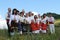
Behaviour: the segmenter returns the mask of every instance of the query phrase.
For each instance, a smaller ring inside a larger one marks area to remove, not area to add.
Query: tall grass
[[[55,21],[55,25],[56,27],[60,27],[60,19],[56,20]]]
[[[57,24],[59,24],[60,23],[60,19],[59,21],[55,21],[55,25],[57,25],[57,26],[58,27],[55,27],[56,32],[54,33],[56,34],[50,34],[50,32],[49,30],[47,34],[41,34],[43,33],[37,34],[32,34],[32,33],[20,35],[16,34],[14,36],[10,37],[9,38],[7,30],[0,30],[0,40],[59,40],[60,38],[60,28],[59,26],[58,28],[59,25],[60,26],[60,25]]]
[[[7,30],[0,30],[0,40],[58,40],[60,37],[60,27],[56,27],[55,26],[56,30],[55,34],[50,34],[50,32],[49,32],[46,34],[41,34],[43,33],[37,34],[27,34],[21,35],[15,34],[14,36],[10,37],[8,37],[7,33],[8,35]]]

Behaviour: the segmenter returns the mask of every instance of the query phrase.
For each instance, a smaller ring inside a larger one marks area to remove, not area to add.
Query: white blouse
[[[15,19],[18,24],[19,19],[19,15],[11,15],[10,18],[9,24],[11,24],[11,21]]]
[[[19,16],[19,18],[20,22],[24,22],[25,17],[23,16],[24,17]]]
[[[48,17],[46,17],[40,21],[45,24],[46,24],[46,22],[48,19]]]
[[[41,18],[38,18],[37,21],[38,23],[41,22]]]
[[[27,17],[26,20],[29,24],[31,24],[31,20],[33,20],[33,18],[31,17]]]

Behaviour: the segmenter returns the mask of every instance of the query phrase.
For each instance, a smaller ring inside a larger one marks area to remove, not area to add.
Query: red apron
[[[32,31],[39,30],[40,29],[40,25],[37,23],[31,22],[31,29]]]
[[[46,30],[47,29],[47,25],[43,23],[40,25],[42,26],[42,30]]]

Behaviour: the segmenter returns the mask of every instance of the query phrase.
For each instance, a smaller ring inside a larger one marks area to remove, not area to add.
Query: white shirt
[[[46,22],[48,19],[48,17],[46,17],[40,21],[45,24],[46,24]]]
[[[41,18],[39,18],[37,19],[38,23],[41,22]]]
[[[11,13],[7,13],[6,15],[6,19],[10,19],[11,18],[7,16],[11,16]]]
[[[35,19],[34,18],[34,16],[31,16],[31,20]]]
[[[25,19],[29,24],[29,17],[26,17]]]
[[[27,17],[26,19],[29,24],[31,24],[32,17]]]
[[[50,22],[54,22],[54,17],[49,17],[48,20]]]
[[[19,18],[20,22],[24,22],[25,17],[23,16],[24,17],[19,16]]]
[[[15,19],[17,23],[19,20],[19,15],[11,15],[10,18],[9,24],[11,24],[11,21]]]

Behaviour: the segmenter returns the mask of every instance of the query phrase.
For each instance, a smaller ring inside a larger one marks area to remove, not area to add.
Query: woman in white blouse
[[[17,12],[17,9],[13,9],[12,14],[10,17],[10,19],[9,23],[10,27],[11,35],[14,35],[14,30],[18,25],[19,20],[19,16]]]

